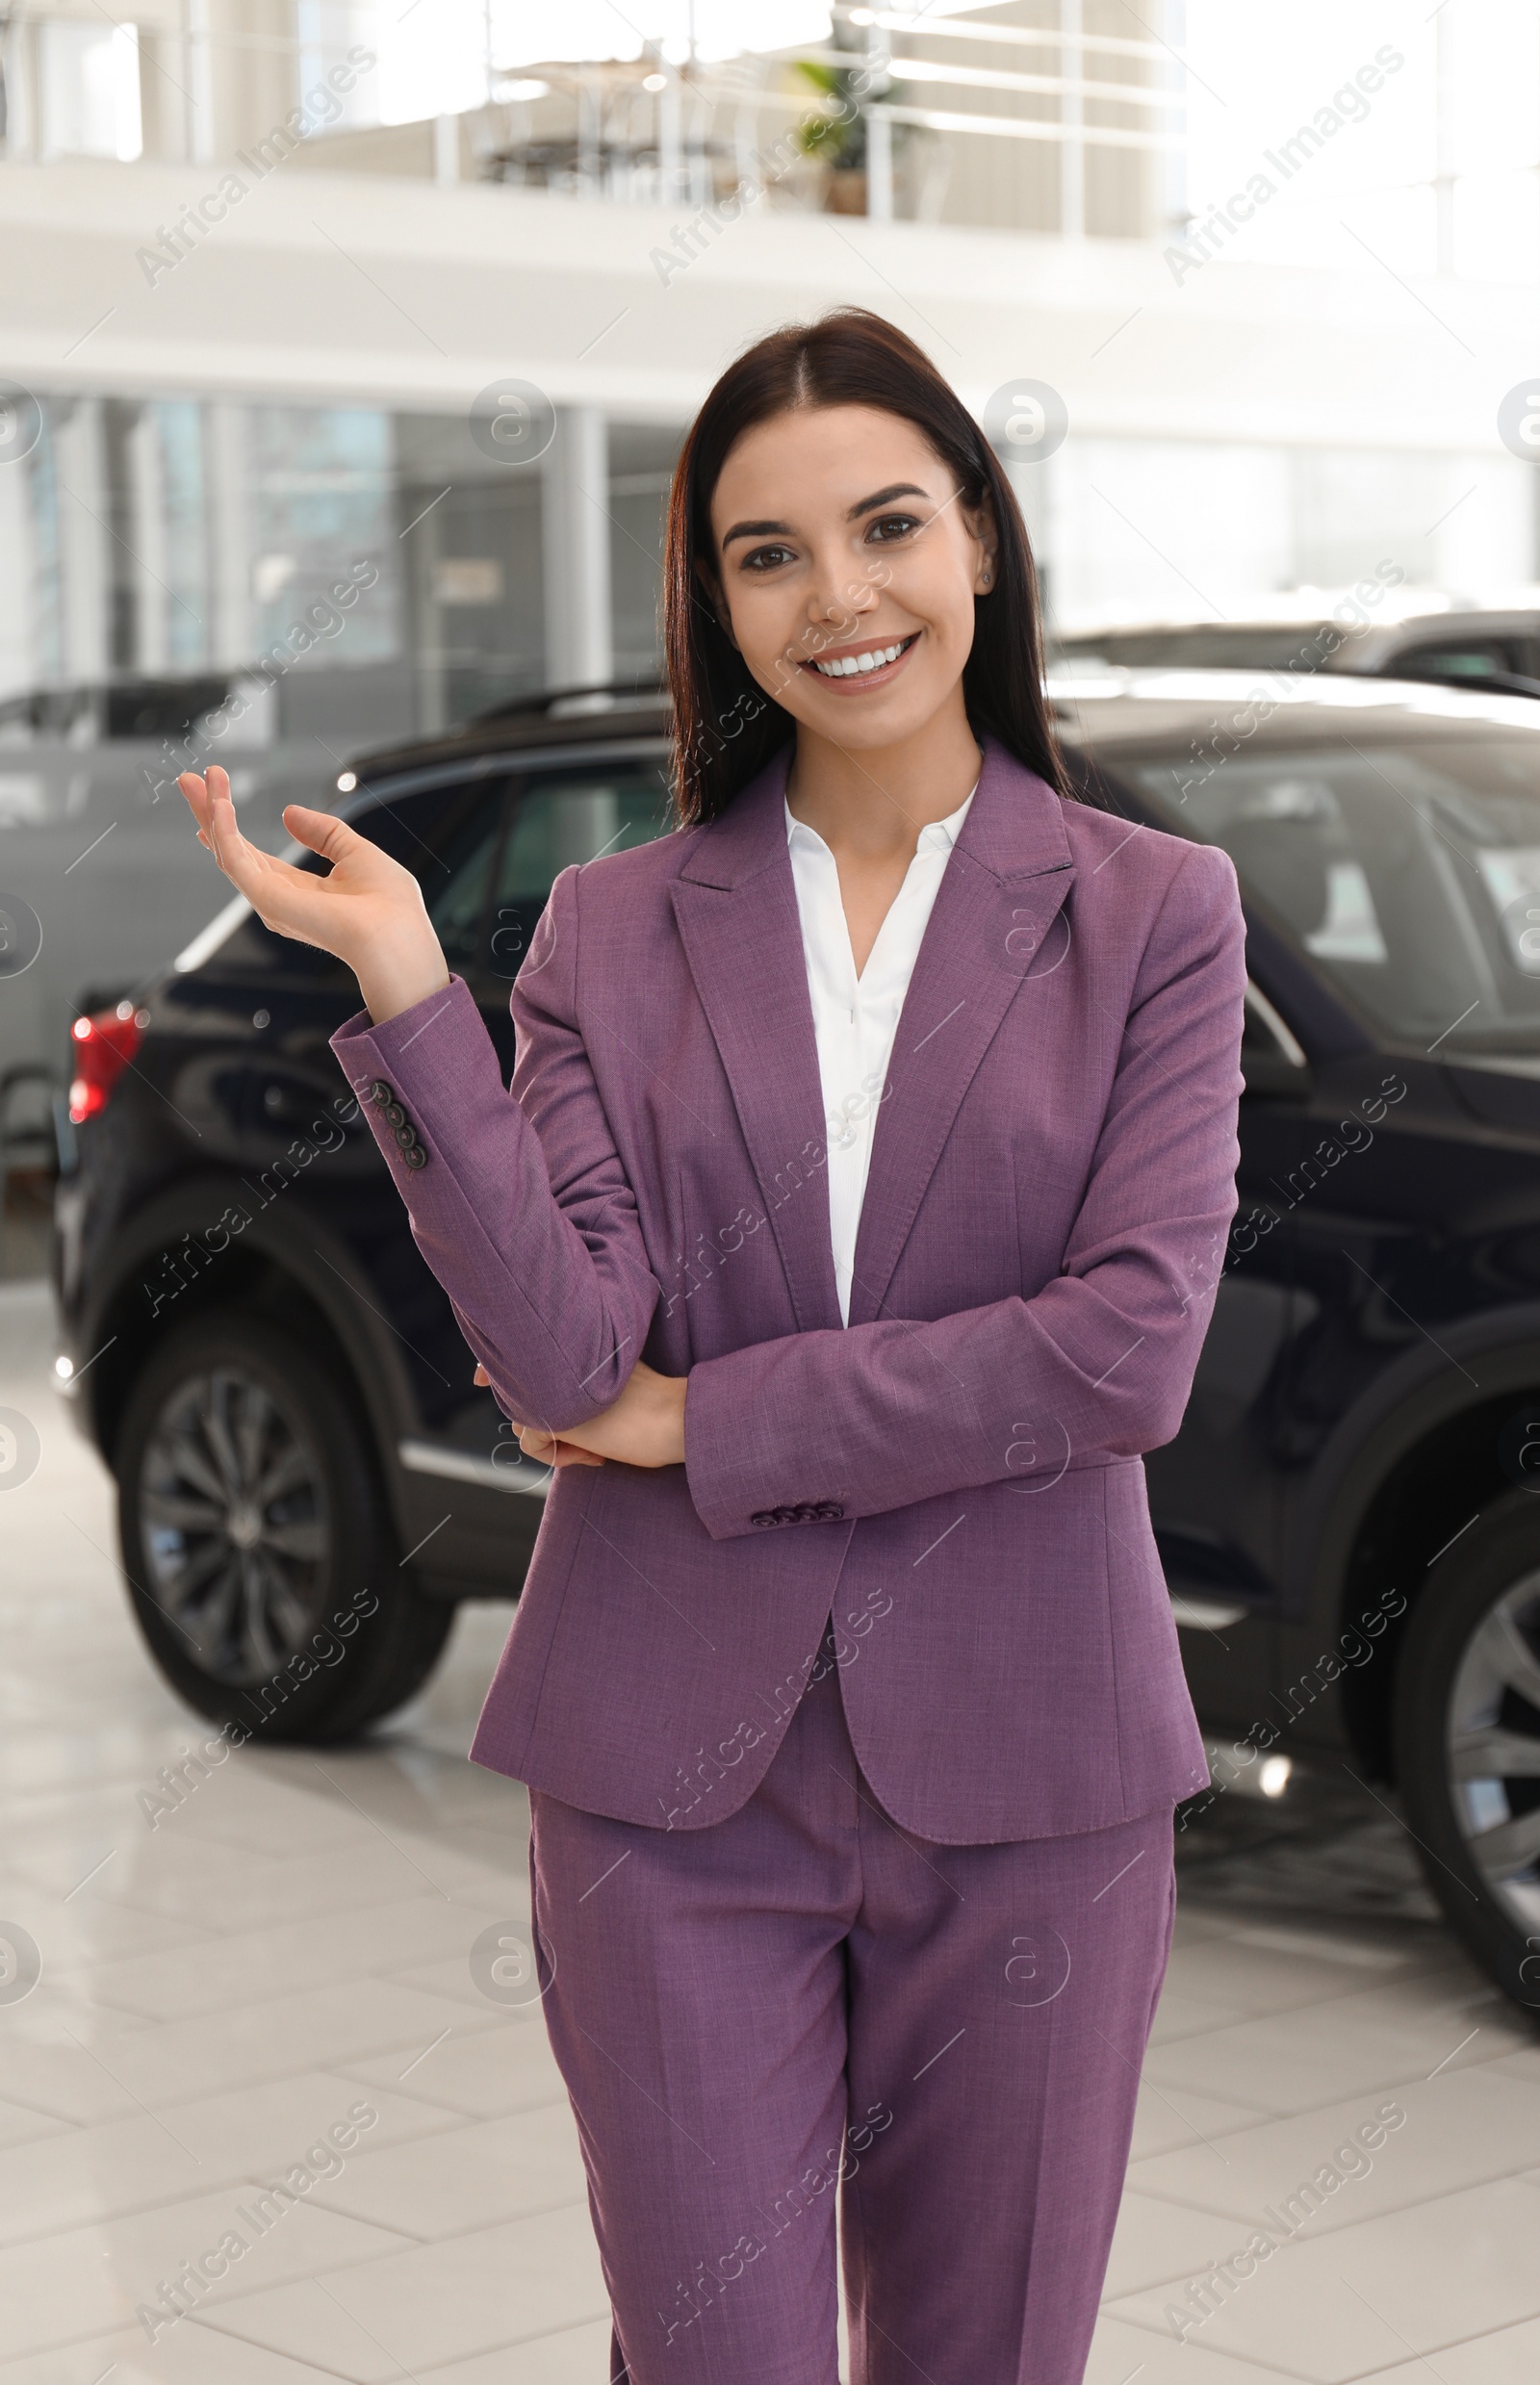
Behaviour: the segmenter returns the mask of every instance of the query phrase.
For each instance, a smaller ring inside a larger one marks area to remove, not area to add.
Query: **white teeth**
[[[815,668],[824,677],[849,676],[872,671],[897,659],[904,650],[904,640],[889,647],[868,651],[860,654],[838,657],[826,661],[815,661]]]

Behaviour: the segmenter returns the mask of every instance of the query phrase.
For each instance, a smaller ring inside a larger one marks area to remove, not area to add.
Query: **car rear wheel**
[[[167,1339],[135,1384],[117,1458],[120,1536],[132,1604],[154,1659],[173,1687],[201,1714],[270,1741],[332,1741],[351,1735],[412,1695],[432,1668],[452,1622],[452,1605],[423,1599],[398,1562],[362,1421],[346,1388],[302,1346],[249,1316],[234,1313],[195,1321]]]
[[[1455,1934],[1516,2003],[1540,2012],[1540,1503],[1527,1492],[1513,1492],[1489,1507],[1429,1576],[1408,1631],[1398,1675],[1396,1716],[1397,1777],[1410,1827],[1421,1840],[1424,1874]]]

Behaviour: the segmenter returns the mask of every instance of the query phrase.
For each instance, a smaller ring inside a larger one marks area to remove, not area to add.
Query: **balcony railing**
[[[635,62],[552,61],[488,73],[486,101],[457,115],[393,125],[374,120],[367,90],[305,121],[303,139],[288,141],[295,164],[535,186],[587,199],[701,208],[753,188],[783,206],[936,218],[972,144],[1052,144],[1058,167],[1035,175],[1031,196],[996,197],[1002,223],[1076,232],[1086,227],[1087,159],[1098,152],[1179,156],[1183,145],[1181,66],[1161,43],[1084,32],[1081,0],[1060,0],[1060,26],[1049,30],[835,5],[826,46],[679,66],[652,43]],[[12,10],[0,24],[0,58],[11,104],[0,137],[11,158],[87,153],[126,156],[141,153],[182,160],[227,158],[276,139],[274,128],[332,63],[333,52],[270,32],[255,33],[218,1],[186,13],[177,0],[139,0],[137,31],[81,0],[78,25],[52,7]],[[1151,192],[1129,190],[1130,221],[1102,227],[1146,232]],[[116,100],[104,114],[102,44],[110,42]],[[65,90],[72,64],[82,87],[77,107]]]

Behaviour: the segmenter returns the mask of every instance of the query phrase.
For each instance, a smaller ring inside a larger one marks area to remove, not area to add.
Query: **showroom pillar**
[[[206,421],[206,483],[208,511],[210,619],[207,628],[207,661],[217,667],[228,667],[250,662],[257,641],[253,583],[254,565],[249,416],[246,408],[234,401],[217,398],[208,405]]]
[[[37,676],[35,627],[35,545],[27,461],[23,457],[0,467],[0,699],[24,689]]]
[[[143,672],[165,671],[168,663],[168,605],[179,602],[170,589],[171,569],[167,552],[166,487],[158,422],[152,402],[136,407],[126,442],[129,479],[128,505],[132,541],[128,563],[134,584],[135,665]]]
[[[1053,564],[1058,533],[1059,458],[1051,456],[1039,463],[1004,462],[1005,473],[1020,506],[1038,574],[1040,601],[1043,610],[1045,635],[1056,592]]]
[[[606,421],[602,408],[584,405],[558,409],[554,433],[543,460],[542,549],[545,603],[545,679],[549,686],[604,685],[613,676],[613,660]]]
[[[107,673],[113,577],[109,549],[109,502],[101,398],[82,396],[60,400],[54,437],[57,482],[62,662],[65,678],[76,681],[100,681]]]

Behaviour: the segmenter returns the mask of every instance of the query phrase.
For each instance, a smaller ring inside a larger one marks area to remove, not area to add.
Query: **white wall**
[[[1447,501],[1427,538],[1425,577],[1452,590],[1492,591],[1540,579],[1540,558],[1537,554],[1537,472],[1506,457],[1461,454],[1444,460],[1442,495]]]
[[[1059,625],[1156,615],[1221,620],[1249,595],[1287,584],[1291,555],[1289,463],[1285,451],[1245,446],[1213,447],[1171,441],[1071,439],[1046,466],[1053,475],[1048,536],[1053,609]]]

